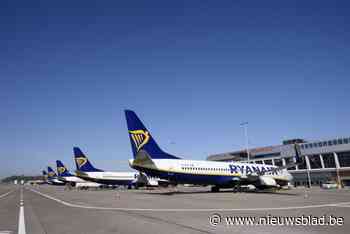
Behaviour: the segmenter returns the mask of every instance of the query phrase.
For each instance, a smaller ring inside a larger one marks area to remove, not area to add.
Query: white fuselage
[[[55,185],[55,184],[59,185],[63,184],[62,185],[65,183],[59,180],[59,179],[55,177],[56,178],[48,178],[47,181],[48,184],[51,184]]]
[[[62,176],[57,178],[60,178],[58,179],[65,182],[76,183],[81,183],[88,182],[76,176]]]
[[[101,184],[93,182],[90,182],[73,175],[71,176],[64,176],[58,177],[59,180],[64,182],[67,183],[74,184],[75,187],[97,187],[101,186]]]
[[[206,185],[215,184],[229,184],[233,181],[241,181],[243,182],[252,181],[252,183],[257,182],[264,184],[273,186],[277,184],[276,181],[287,182],[292,181],[292,175],[285,169],[276,171],[277,167],[269,165],[234,162],[218,162],[199,160],[166,159],[152,159],[152,163],[134,163],[133,158],[129,162],[131,167],[144,172],[152,176],[158,176],[163,179],[175,180],[179,183],[208,184]]]
[[[82,179],[95,182],[97,183],[113,185],[128,185],[136,181],[138,173],[134,172],[104,172],[106,171],[100,172],[83,172],[77,171],[77,176],[78,176]]]

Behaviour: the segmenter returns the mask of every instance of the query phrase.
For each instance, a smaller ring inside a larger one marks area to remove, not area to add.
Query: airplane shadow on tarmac
[[[251,193],[258,194],[269,194],[279,196],[300,196],[300,194],[287,192],[282,192],[266,191],[262,190],[258,191],[249,191],[237,192],[235,193],[231,190],[226,190],[218,192],[202,191],[178,191],[180,190],[172,191],[162,191],[156,190],[158,191],[152,190],[147,192],[145,191],[141,193],[145,194],[164,195],[180,195],[199,194],[218,194],[223,193],[240,194],[244,193],[249,194],[253,194]]]

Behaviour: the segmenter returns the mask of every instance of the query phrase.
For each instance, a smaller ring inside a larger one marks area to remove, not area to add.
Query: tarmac
[[[35,234],[52,233],[144,233],[244,233],[303,233],[348,233],[350,229],[350,189],[332,190],[298,188],[274,193],[270,192],[254,192],[234,193],[230,190],[217,193],[210,193],[208,187],[180,187],[176,189],[134,190],[93,190],[89,191],[69,190],[61,186],[39,185],[35,186],[7,185],[0,185],[0,233],[31,233]],[[303,217],[304,223],[290,224],[272,222],[273,217],[281,219],[288,217]],[[324,216],[328,225],[321,225],[305,221],[309,215],[315,219]],[[254,221],[242,224],[236,221],[232,223],[227,222],[232,216],[247,219],[254,219]],[[271,221],[271,223],[260,223],[254,222],[261,219]],[[21,219],[21,206],[24,214]]]

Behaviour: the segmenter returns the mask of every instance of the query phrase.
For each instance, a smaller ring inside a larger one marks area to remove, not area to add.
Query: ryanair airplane
[[[186,160],[176,156],[164,152],[158,145],[149,132],[134,112],[130,110],[126,110],[125,112],[129,136],[131,143],[134,159],[129,160],[130,167],[145,173],[149,176],[158,177],[177,184],[185,184],[212,185],[211,191],[216,192],[223,188],[234,188],[234,192],[240,185],[254,185],[257,189],[278,188],[286,185],[292,180],[292,176],[287,170],[288,167],[295,166],[295,164],[280,168],[275,166],[249,163],[231,162],[221,162],[193,160]],[[299,160],[299,153],[297,150],[297,163]]]
[[[58,175],[58,180],[59,180],[67,184],[68,183],[74,187],[85,187],[83,188],[92,187],[99,187],[102,185],[97,183],[91,182],[89,182],[78,177],[70,173],[68,169],[65,166],[60,160],[57,160],[56,163]]]
[[[129,189],[133,187],[137,187],[138,173],[134,172],[109,172],[98,169],[93,166],[88,159],[84,154],[77,146],[73,148],[74,153],[76,166],[77,168],[76,175],[80,178],[87,181],[95,182],[100,184],[111,185],[119,185],[128,186]]]
[[[65,185],[65,183],[59,180],[58,179],[57,175],[53,169],[49,166],[48,167],[47,182],[48,184],[55,185]]]
[[[47,183],[48,175],[47,177],[47,172],[44,170],[42,170],[43,180],[46,184]]]

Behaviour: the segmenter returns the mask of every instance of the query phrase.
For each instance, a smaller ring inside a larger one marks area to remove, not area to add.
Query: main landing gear
[[[221,189],[217,186],[212,186],[211,188],[211,192],[219,192],[220,190]]]

